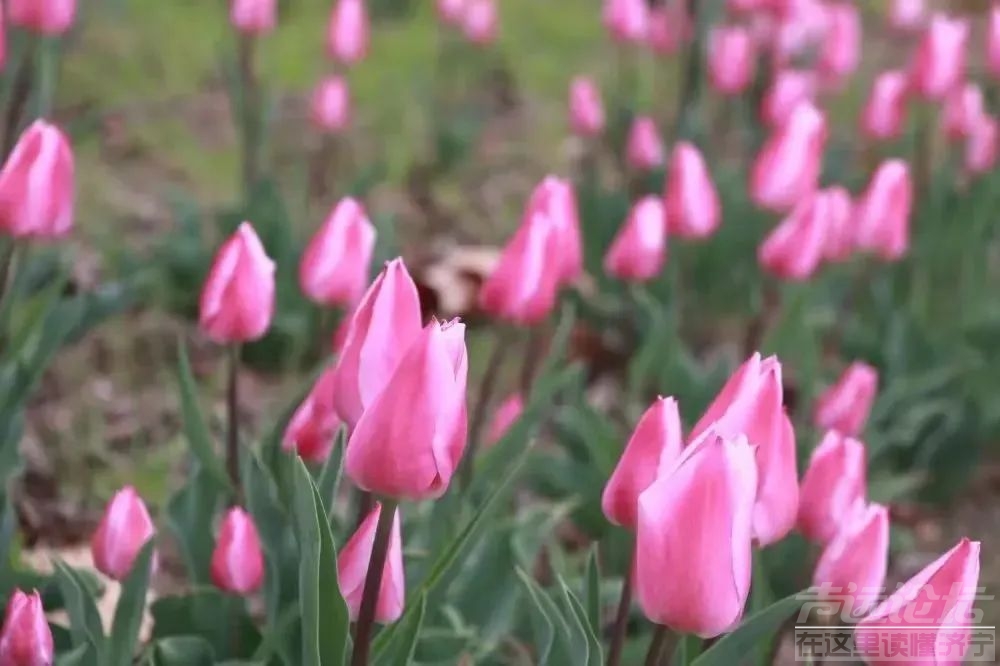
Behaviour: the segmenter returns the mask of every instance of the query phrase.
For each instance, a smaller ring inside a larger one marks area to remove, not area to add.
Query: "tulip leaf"
[[[412,662],[420,635],[426,611],[427,600],[426,595],[422,595],[417,602],[418,606],[417,611],[409,614],[396,632],[394,639],[377,663],[387,666],[407,665]]]
[[[75,647],[86,646],[92,647],[97,656],[101,656],[105,648],[105,638],[100,616],[92,595],[81,579],[78,573],[60,560],[54,560],[55,577],[64,601],[66,610],[69,616],[72,642]]]
[[[537,662],[540,666],[547,663],[553,646],[555,632],[553,622],[542,599],[545,595],[544,591],[540,590],[534,580],[518,567],[517,574],[528,594],[532,619],[530,625],[535,641],[535,653]]]
[[[519,567],[518,574],[528,588],[530,596],[537,606],[540,612],[544,613],[551,623],[553,633],[549,655],[548,662],[558,666],[565,664],[586,664],[586,661],[580,662],[573,659],[573,648],[574,648],[571,625],[560,607],[536,581]],[[543,664],[547,661],[539,660],[539,664]]]
[[[151,666],[213,666],[215,656],[211,644],[203,638],[198,636],[176,636],[166,638],[155,643],[151,660]]]
[[[232,485],[220,459],[213,449],[211,435],[199,406],[197,389],[190,365],[186,347],[182,342],[178,344],[178,376],[180,392],[180,405],[185,434],[192,452],[202,466],[223,492],[228,494],[233,492]]]
[[[559,576],[558,581],[565,616],[569,625],[571,633],[570,643],[573,650],[573,664],[590,664],[596,666],[600,666],[603,662],[600,644],[593,629],[587,620],[586,612],[579,600],[573,593],[563,579]]]
[[[342,477],[344,460],[346,451],[346,428],[341,426],[336,433],[333,447],[318,476],[316,483],[319,494],[328,507],[328,515],[332,518],[334,505]]]
[[[600,569],[597,554],[597,544],[595,543],[590,550],[584,576],[584,596],[587,619],[594,632],[600,633],[601,622]]]
[[[213,521],[221,499],[219,486],[209,473],[197,461],[193,461],[186,482],[169,500],[166,509],[166,523],[176,538],[190,580],[197,584],[207,584],[209,580],[209,564],[214,543],[213,534]]]
[[[146,605],[146,598],[151,576],[155,544],[153,539],[149,539],[135,558],[131,571],[122,584],[121,595],[116,606],[108,648],[108,665],[113,666],[128,666],[132,664]]]
[[[695,635],[687,634],[679,637],[676,648],[674,652],[673,664],[680,666],[687,666],[693,662],[702,652],[703,639]]]
[[[181,595],[172,595],[159,598],[151,606],[150,611],[153,621],[153,638],[159,641],[176,637],[197,637],[205,640],[219,657],[246,657],[253,654],[260,642],[260,636],[252,619],[247,613],[242,597],[226,594],[215,588],[206,586],[196,588]]]
[[[81,644],[69,651],[58,656],[55,662],[56,666],[96,666],[100,663],[95,655],[93,646],[89,644]]]

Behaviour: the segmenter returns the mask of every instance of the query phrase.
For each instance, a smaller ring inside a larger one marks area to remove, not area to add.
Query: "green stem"
[[[22,117],[30,97],[33,83],[34,65],[35,55],[38,45],[38,38],[28,33],[10,92],[3,122],[3,138],[0,147],[0,158],[5,161],[14,147]]]
[[[368,666],[370,647],[376,608],[389,546],[392,526],[398,503],[390,498],[383,501],[377,525],[373,546],[354,635],[354,648],[350,666]]]
[[[632,568],[631,563],[634,559],[634,554],[623,577],[623,581],[607,659],[606,666],[619,666],[627,628],[629,612],[632,596]]]
[[[645,666],[658,666],[660,663],[661,656],[676,640],[676,636],[666,625],[658,625],[652,639],[644,662]]]
[[[461,462],[461,467],[459,475],[459,487],[463,492],[470,487],[473,477],[476,454],[481,444],[482,432],[486,423],[489,406],[496,388],[502,364],[511,346],[508,334],[505,328],[499,327],[494,330],[495,334],[492,351],[481,379],[477,394],[477,401],[471,415],[468,439],[468,447]]]
[[[233,344],[228,348],[227,389],[227,434],[226,457],[227,471],[233,486],[234,502],[239,503],[241,494],[238,419],[239,398],[238,393],[238,379],[240,360],[240,344]]]
[[[255,65],[256,37],[241,34],[238,38],[238,60],[240,95],[240,115],[242,138],[242,184],[245,198],[249,197],[259,176],[259,168],[261,124],[261,103]]]
[[[687,16],[683,19],[685,27],[690,26],[694,32],[695,36],[687,50],[679,99],[680,103],[674,135],[676,139],[685,138],[689,135],[689,116],[696,105],[700,95],[700,86],[702,75],[702,53],[703,49],[702,28],[699,23],[699,10],[700,0],[682,0],[685,4]]]

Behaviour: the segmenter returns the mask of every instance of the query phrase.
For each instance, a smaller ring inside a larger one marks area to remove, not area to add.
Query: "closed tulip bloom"
[[[964,138],[968,136],[981,117],[985,115],[983,94],[981,88],[973,83],[967,83],[950,92],[945,98],[941,122],[943,131],[949,139],[955,140]]]
[[[810,457],[809,464],[801,483],[798,519],[798,529],[810,540],[824,544],[833,538],[856,504],[864,501],[867,492],[866,479],[866,452],[863,442],[829,429]]]
[[[0,233],[17,238],[42,239],[56,239],[69,233],[73,227],[75,176],[74,157],[67,138],[60,129],[42,120],[36,120],[21,136],[0,172]]]
[[[419,298],[416,287],[402,260],[398,258],[388,263],[366,292],[351,318],[344,343],[334,370],[334,405],[340,418],[353,429],[366,408],[383,389],[411,342],[420,334],[422,319]]]
[[[909,244],[909,221],[913,197],[912,183],[908,166],[903,160],[891,159],[882,163],[872,178],[867,188],[859,200],[856,208],[857,242],[859,248],[873,252],[888,261],[898,260],[907,252]]]
[[[556,258],[559,285],[570,284],[576,281],[583,273],[583,249],[576,195],[570,180],[547,176],[534,190],[527,205],[523,220],[542,215],[551,221],[558,239],[558,251],[552,255]]]
[[[622,280],[640,282],[648,281],[658,275],[666,259],[667,239],[664,207],[659,197],[648,195],[637,202],[630,212],[624,225],[614,239],[604,259],[604,267],[607,274]]]
[[[248,221],[243,222],[236,231],[220,248],[215,257],[201,294],[200,305],[200,327],[211,340],[220,343],[240,343],[258,339],[266,333],[273,315],[275,294],[275,264],[267,255],[259,238]]]
[[[888,19],[891,27],[902,32],[907,32],[916,30],[920,28],[924,22],[925,18],[925,4],[924,0],[891,0]]]
[[[309,393],[293,414],[284,434],[282,448],[287,451],[294,451],[308,462],[321,463],[327,459],[334,443],[334,439],[341,422],[334,407],[335,381],[334,365],[322,373]]]
[[[785,123],[800,102],[812,102],[817,94],[817,82],[815,74],[810,71],[786,68],[780,70],[776,73],[772,82],[767,89],[761,107],[762,116],[766,124],[773,128],[779,127]]]
[[[455,26],[460,26],[465,14],[466,0],[437,0],[435,5],[439,19],[446,25]]]
[[[501,440],[507,432],[520,418],[524,410],[524,402],[521,393],[514,393],[507,397],[496,410],[488,428],[486,440],[488,444],[494,444]]]
[[[4,666],[51,666],[54,662],[54,646],[52,634],[45,617],[41,599],[38,592],[34,591],[29,595],[16,588],[8,602],[3,626],[0,632],[0,663]]]
[[[668,473],[676,464],[684,448],[684,442],[678,406],[675,399],[659,397],[643,414],[631,436],[603,492],[602,499],[602,509],[608,520],[615,524],[632,529],[636,528],[639,497],[661,473]]]
[[[856,625],[855,642],[862,657],[872,666],[887,666],[891,664],[907,666],[934,664],[941,666],[957,666],[963,663],[974,612],[973,607],[978,589],[980,544],[963,538],[955,547],[915,575]],[[887,655],[883,646],[889,642],[889,636],[899,633],[903,627],[919,627],[920,636],[932,637],[933,642],[926,646],[934,656],[916,656],[911,659],[902,659],[900,655]]]
[[[710,82],[714,89],[725,95],[735,95],[743,93],[749,86],[753,79],[756,65],[756,56],[753,38],[746,28],[739,26],[721,26],[712,29],[709,35],[708,46],[708,68]]]
[[[339,76],[331,76],[319,82],[312,94],[310,108],[310,117],[314,126],[322,132],[334,134],[341,133],[349,126],[351,118],[351,100],[350,91],[347,81]]]
[[[683,43],[687,41],[691,32],[685,11],[678,9],[679,5],[670,6],[662,4],[649,8],[647,31],[647,43],[652,52],[661,56],[668,56],[677,53]]]
[[[766,271],[779,278],[791,281],[805,281],[812,277],[820,266],[825,254],[829,227],[826,199],[818,193],[801,200],[787,217],[765,238],[758,251],[758,258],[761,265]]]
[[[299,277],[303,293],[311,300],[321,305],[332,306],[337,305],[352,307],[363,294],[368,281],[369,268],[376,238],[376,231],[361,204],[351,197],[345,197],[335,207],[305,248],[300,265]]]
[[[990,72],[994,78],[1000,78],[1000,5],[995,5],[991,8],[987,31],[987,64]]]
[[[701,152],[692,144],[682,141],[676,144],[672,152],[664,196],[668,232],[684,238],[705,238],[712,235],[718,228],[721,217],[721,207],[717,191]]]
[[[964,167],[966,172],[973,175],[983,174],[993,170],[997,163],[998,151],[998,124],[996,119],[990,116],[984,115],[975,121],[966,140],[964,159]]]
[[[820,51],[818,67],[825,80],[838,87],[855,72],[860,61],[862,33],[861,19],[857,7],[848,2],[837,2],[827,5],[827,18],[828,22],[826,36]]]
[[[771,134],[753,163],[750,186],[751,197],[758,206],[779,213],[790,211],[801,200],[816,190],[822,164],[822,158],[827,136],[826,120],[823,114],[809,102],[799,102],[787,121]]]
[[[11,24],[40,34],[51,35],[59,35],[65,33],[73,24],[77,8],[77,0],[7,0],[8,16]]]
[[[603,21],[613,40],[620,43],[641,43],[646,39],[649,25],[649,10],[646,0],[604,0]]]
[[[672,469],[663,471],[649,487],[639,495],[635,563],[635,585],[640,606],[647,617],[655,623],[668,626],[677,632],[711,638],[730,630],[739,623],[748,597],[751,577],[752,508],[758,482],[753,449],[742,436],[729,440],[719,437],[709,430],[703,443],[689,447]]]
[[[824,250],[824,259],[833,262],[844,262],[853,254],[855,236],[853,215],[854,207],[850,193],[844,187],[834,186],[820,191],[819,195],[825,202],[827,222],[826,239]]]
[[[94,563],[97,569],[111,578],[120,581],[126,578],[132,570],[135,559],[142,548],[154,536],[155,528],[144,502],[132,486],[126,486],[117,492],[107,506],[104,514],[91,540],[91,547]]]
[[[499,17],[495,0],[467,0],[462,25],[463,31],[466,37],[471,43],[483,46],[493,43],[496,39],[499,29]]]
[[[596,84],[588,77],[578,76],[572,80],[569,90],[569,120],[572,131],[579,136],[588,137],[596,136],[602,132],[605,126],[605,114],[600,91]]]
[[[858,620],[875,605],[884,587],[889,551],[889,517],[887,507],[874,503],[865,508],[862,502],[846,519],[842,527],[823,550],[813,575],[813,585],[819,588],[821,594],[843,604],[840,618]]]
[[[817,48],[829,30],[830,20],[828,5],[820,0],[785,0],[771,12],[778,17],[775,31],[771,38],[771,46],[775,62],[783,66]]]
[[[264,559],[258,532],[251,516],[240,507],[232,507],[226,513],[221,524],[215,547],[212,554],[210,571],[213,582],[220,590],[241,595],[248,595],[257,591],[263,582],[264,574]]]
[[[815,425],[822,429],[834,429],[848,436],[857,436],[862,432],[876,395],[878,382],[878,374],[876,369],[864,362],[856,361],[849,366],[835,383],[818,398],[814,419]]]
[[[361,488],[383,496],[416,500],[440,497],[446,490],[465,448],[467,435],[466,390],[468,362],[464,337],[465,325],[456,321],[444,323],[432,320],[413,341],[384,388],[366,408],[349,441],[345,465],[347,475]]]
[[[266,34],[272,31],[276,24],[276,0],[232,0],[230,10],[230,20],[234,28],[243,34],[258,36]]]
[[[910,66],[911,86],[915,93],[929,100],[939,101],[960,84],[965,77],[966,57],[966,50],[969,33],[968,21],[961,19],[954,19],[942,14],[935,14],[925,30]]]
[[[862,112],[861,121],[861,128],[864,134],[870,138],[881,140],[895,139],[901,135],[906,122],[908,89],[908,79],[902,71],[892,70],[878,75],[873,84],[867,101]]]
[[[638,171],[652,170],[662,165],[664,161],[664,147],[654,120],[646,116],[638,116],[634,120],[628,133],[626,155],[629,166]]]
[[[379,502],[372,510],[340,551],[337,562],[338,584],[348,607],[351,621],[356,621],[361,607],[364,587],[375,539],[378,520],[382,507]],[[405,582],[399,510],[396,509],[390,535],[389,544],[375,611],[375,621],[385,625],[395,622],[403,614],[405,598]]]
[[[336,0],[329,20],[327,32],[327,52],[330,57],[346,65],[352,65],[364,59],[368,52],[370,37],[370,31],[368,14],[363,0]]]

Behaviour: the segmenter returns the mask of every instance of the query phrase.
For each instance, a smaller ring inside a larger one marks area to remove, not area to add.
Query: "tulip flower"
[[[664,161],[664,147],[654,120],[647,116],[640,116],[635,118],[630,128],[627,140],[626,157],[629,166],[638,171],[646,171],[654,169],[662,165]]]
[[[765,93],[761,108],[761,115],[765,123],[772,128],[780,127],[785,123],[800,102],[812,102],[817,94],[817,82],[815,74],[809,71],[786,68],[779,70]]]
[[[891,27],[902,32],[907,32],[919,29],[922,25],[925,19],[925,4],[924,0],[891,0],[888,19]]]
[[[806,197],[800,201],[789,215],[765,238],[758,251],[758,258],[762,267],[776,277],[791,281],[804,281],[813,276],[818,269],[825,255],[829,229],[829,219],[826,198],[818,193]]]
[[[639,495],[635,559],[635,586],[639,603],[645,615],[655,623],[668,626],[678,632],[711,638],[730,630],[739,623],[748,597],[751,578],[752,509],[757,486],[757,474],[753,450],[744,437],[725,439],[708,430],[703,441],[689,446],[672,469],[663,471],[649,487]]]
[[[466,390],[468,363],[464,337],[465,325],[457,321],[445,323],[431,321],[413,341],[383,389],[366,408],[349,440],[345,464],[346,474],[361,488],[382,496],[416,500],[440,497],[446,490],[465,448],[467,435]]]
[[[591,78],[579,76],[572,80],[569,91],[569,118],[570,126],[575,134],[584,137],[591,137],[600,134],[605,126],[605,115],[600,90]]]
[[[493,43],[496,39],[499,29],[499,19],[496,0],[467,0],[462,25],[463,31],[466,37],[471,43],[482,46]]]
[[[983,93],[980,87],[973,83],[967,83],[950,92],[945,98],[941,120],[942,129],[948,138],[954,140],[967,137],[979,120],[985,113]]]
[[[0,632],[0,663],[4,666],[51,666],[54,662],[54,643],[50,628],[47,622],[39,593],[35,590],[29,595],[16,588],[8,602],[3,626]]]
[[[828,388],[818,399],[814,416],[814,424],[821,429],[834,429],[848,436],[856,436],[861,433],[870,412],[877,391],[878,379],[877,370],[864,362],[856,361],[847,368],[835,384]]]
[[[901,135],[906,122],[908,87],[909,83],[905,74],[901,71],[891,70],[879,74],[875,80],[861,117],[861,131],[870,138],[881,140],[895,139]]]
[[[39,34],[58,36],[69,30],[74,21],[77,8],[77,0],[7,0],[8,16],[11,24]]]
[[[649,10],[646,0],[604,0],[603,21],[613,40],[620,43],[641,43],[646,39],[649,26]]]
[[[260,36],[271,32],[275,28],[276,22],[277,5],[276,0],[231,0],[230,13],[230,22],[238,32],[251,36]]]
[[[776,29],[770,40],[776,65],[783,66],[815,49],[829,30],[829,15],[827,3],[817,0],[780,0],[771,10],[777,17]]]
[[[333,373],[334,405],[338,416],[353,430],[366,408],[383,389],[412,341],[419,335],[422,321],[420,303],[416,287],[402,260],[398,258],[388,263],[366,292],[351,318],[344,344]]]
[[[604,259],[604,267],[607,274],[622,280],[640,282],[651,280],[660,272],[665,261],[667,239],[664,207],[659,197],[650,195],[639,200],[633,207],[628,216],[624,225],[614,239]]]
[[[73,225],[75,176],[74,157],[67,138],[60,128],[38,119],[24,131],[0,172],[0,233],[17,238],[56,239],[69,233]]]
[[[799,201],[815,191],[821,170],[823,153],[827,137],[826,118],[812,103],[804,101],[798,103],[786,122],[771,135],[757,156],[752,167],[750,190],[753,201],[761,207],[779,213],[790,211]]]
[[[966,57],[966,49],[969,33],[968,21],[961,19],[954,19],[942,14],[935,14],[926,28],[910,66],[910,79],[913,92],[931,101],[939,101],[960,84],[965,77]]]
[[[913,197],[913,188],[908,165],[900,159],[889,159],[880,165],[862,196],[858,200],[856,209],[857,243],[859,248],[874,252],[887,261],[899,260],[907,251],[909,244],[909,221]]]
[[[300,265],[299,277],[303,293],[314,302],[327,306],[341,305],[349,307],[354,305],[364,293],[368,278],[368,273],[376,238],[376,231],[361,204],[351,197],[346,197],[339,202],[305,248]]]
[[[820,51],[818,67],[825,79],[836,86],[842,85],[856,70],[860,60],[862,33],[861,21],[857,7],[845,1],[829,4],[826,9],[828,24],[825,39]]]
[[[987,30],[987,61],[988,69],[994,78],[1000,78],[1000,5],[994,5],[990,12]]]
[[[349,126],[351,118],[351,102],[350,91],[347,81],[339,76],[331,76],[319,82],[312,94],[310,106],[310,117],[314,126],[322,132],[333,134],[341,133]]]
[[[273,315],[275,294],[275,264],[267,255],[259,238],[249,222],[243,222],[236,231],[220,248],[215,257],[201,294],[200,305],[200,327],[211,340],[220,343],[246,342],[258,339],[266,333]]]
[[[256,592],[261,586],[264,576],[264,559],[258,532],[251,516],[240,507],[232,507],[226,513],[221,524],[215,547],[212,554],[210,571],[213,582],[220,590],[244,596]]]
[[[669,6],[665,4],[660,4],[649,9],[647,31],[647,44],[653,53],[663,56],[668,56],[677,53],[683,43],[688,40],[691,29],[686,13],[683,9],[678,9],[679,5]]]
[[[753,79],[756,66],[755,46],[752,37],[746,28],[739,26],[721,26],[711,30],[708,41],[708,69],[710,82],[714,89],[724,95],[737,95],[746,91]]]
[[[321,463],[326,460],[333,446],[336,433],[341,424],[334,406],[335,380],[334,366],[330,366],[322,373],[312,389],[294,413],[285,431],[282,446],[284,450],[297,452],[304,460],[315,463]]]
[[[831,429],[826,434],[819,445],[813,452],[801,484],[798,520],[798,528],[810,540],[824,544],[830,541],[858,502],[863,503],[867,492],[866,479],[866,451],[863,443]]]
[[[361,61],[367,54],[369,46],[370,36],[369,20],[364,0],[336,0],[327,28],[327,52],[329,57],[346,65],[352,65]]]
[[[466,0],[437,0],[436,5],[437,15],[443,24],[453,26],[460,26],[465,14]]]
[[[823,595],[842,605],[841,618],[857,620],[874,606],[884,588],[889,550],[889,517],[887,507],[874,503],[865,508],[862,503],[846,518],[844,524],[823,550],[813,576],[813,583]]]
[[[956,665],[963,663],[974,610],[973,606],[978,588],[980,544],[963,538],[956,546],[914,576],[858,623],[855,630],[855,643],[858,651],[869,665],[879,666],[892,664],[910,666],[919,664]],[[910,634],[915,630],[932,639],[926,646],[931,656],[916,656],[911,659],[902,659],[900,655],[890,655],[884,646],[890,642],[889,635]]]
[[[612,523],[632,529],[636,528],[639,497],[661,473],[669,473],[680,457],[684,447],[682,428],[677,402],[674,398],[659,397],[643,414],[631,436],[603,492],[602,499],[602,509],[605,515]]]
[[[521,393],[514,393],[507,397],[498,407],[488,428],[486,441],[491,444],[497,443],[520,418],[524,410],[524,402]]]
[[[347,604],[351,621],[357,620],[362,601],[365,583],[374,545],[377,524],[382,508],[378,502],[340,551],[337,562],[338,584]],[[375,621],[385,625],[395,622],[403,614],[405,597],[405,583],[399,510],[396,508],[383,573],[376,604]]]
[[[819,192],[818,196],[824,200],[825,210],[827,221],[826,240],[824,250],[824,259],[833,262],[842,262],[848,260],[854,249],[855,237],[853,214],[854,209],[853,202],[849,193],[844,187],[834,186]]]
[[[677,143],[672,151],[664,198],[668,231],[683,238],[705,238],[712,235],[718,228],[721,217],[721,207],[718,195],[702,155],[694,145],[683,141]]]
[[[998,150],[998,124],[996,119],[990,116],[984,115],[974,121],[966,140],[964,159],[964,168],[967,173],[975,175],[991,172],[997,164]]]
[[[570,284],[579,279],[583,272],[583,247],[576,196],[571,181],[548,175],[535,189],[530,198],[522,221],[541,215],[550,219],[558,237],[558,251],[554,254],[558,264],[558,284]]]
[[[134,562],[139,552],[154,535],[155,528],[144,502],[132,486],[126,486],[117,492],[107,506],[105,512],[92,537],[91,544],[92,556],[97,569],[111,578],[120,581],[126,578],[132,570]]]

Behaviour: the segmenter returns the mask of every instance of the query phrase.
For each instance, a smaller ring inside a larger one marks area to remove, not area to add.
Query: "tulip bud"
[[[853,214],[854,207],[850,194],[844,187],[834,186],[820,191],[818,195],[824,202],[827,221],[826,240],[824,250],[824,259],[833,262],[842,262],[847,260],[853,252],[855,243],[855,237]]]
[[[751,182],[751,197],[758,206],[779,213],[789,211],[802,199],[816,190],[822,164],[822,158],[827,136],[826,120],[823,114],[809,102],[799,102],[784,125],[774,131],[757,156],[752,167]]]
[[[813,276],[820,266],[826,250],[827,237],[829,228],[826,199],[817,192],[801,200],[783,222],[767,235],[758,251],[758,258],[762,267],[776,277],[791,281],[804,281]]]
[[[313,125],[322,132],[336,134],[345,131],[351,122],[351,103],[350,90],[346,80],[338,76],[331,76],[319,82],[312,94],[310,108],[310,114]]]
[[[58,36],[69,30],[73,23],[77,8],[77,0],[7,0],[10,24],[40,34]]]
[[[339,588],[347,604],[351,621],[356,621],[361,607],[365,583],[374,545],[378,520],[382,509],[381,503],[376,503],[375,507],[364,520],[339,553],[337,563]],[[387,554],[376,604],[375,621],[382,624],[390,624],[399,619],[403,612],[405,599],[405,583],[399,509],[395,509]]]
[[[994,78],[1000,78],[1000,5],[995,5],[991,8],[987,31],[987,62],[988,68]]]
[[[812,102],[816,96],[817,88],[817,82],[814,72],[792,69],[782,69],[777,72],[762,101],[761,112],[764,122],[773,129],[784,125],[792,113],[800,102]]]
[[[488,429],[486,440],[488,444],[494,444],[501,440],[507,432],[520,418],[524,410],[524,402],[521,393],[514,393],[507,397],[497,409]]]
[[[264,560],[259,535],[251,516],[240,507],[232,507],[226,513],[219,530],[219,535],[211,559],[210,571],[213,582],[220,590],[244,596],[256,592],[261,586],[264,576]]]
[[[983,94],[981,88],[977,85],[970,82],[951,91],[945,98],[941,122],[942,128],[947,138],[955,140],[967,137],[979,120],[985,114]]]
[[[413,341],[383,389],[366,408],[349,440],[345,466],[347,475],[361,488],[383,496],[416,500],[440,497],[446,490],[465,448],[467,434],[466,389],[468,362],[464,337],[465,325],[457,321],[442,323],[432,320]]]
[[[742,436],[727,440],[708,430],[703,442],[688,447],[670,471],[664,470],[639,497],[635,558],[635,585],[639,603],[645,615],[655,623],[668,626],[680,633],[712,638],[735,627],[740,621],[749,592],[751,576],[752,509],[757,486],[757,475],[753,449]],[[694,524],[698,526],[696,539],[691,537]]]
[[[890,4],[889,15],[889,25],[896,30],[903,32],[915,31],[921,27],[925,19],[925,4],[924,0],[892,0]]]
[[[54,662],[54,644],[51,631],[45,617],[41,599],[37,590],[28,595],[16,588],[8,602],[3,626],[0,632],[0,663],[4,666],[51,666]]]
[[[877,601],[884,587],[889,551],[889,517],[887,507],[874,503],[865,508],[862,504],[857,506],[836,535],[825,547],[815,569],[813,581],[820,593],[841,605],[841,618],[857,620],[871,609]]]
[[[847,2],[837,2],[827,5],[827,17],[828,23],[826,35],[820,53],[818,66],[821,73],[827,81],[836,86],[842,85],[858,67],[861,53],[862,27],[857,7]]]
[[[310,392],[295,411],[286,429],[282,444],[284,450],[297,452],[304,460],[315,463],[321,463],[327,459],[334,443],[334,439],[341,422],[334,407],[335,379],[334,369],[332,365],[322,373]]]
[[[437,0],[436,5],[437,15],[443,24],[453,26],[460,26],[463,20],[465,14],[466,0]]]
[[[859,248],[874,252],[887,261],[899,260],[907,251],[909,243],[909,224],[913,195],[912,185],[908,165],[900,159],[890,159],[882,163],[872,178],[866,190],[859,199],[856,209],[857,243]]]
[[[969,34],[969,23],[963,19],[953,19],[941,14],[935,14],[925,30],[910,66],[911,87],[915,93],[929,100],[939,101],[960,84],[965,75],[966,59],[966,45]]]
[[[221,247],[215,257],[201,294],[200,305],[200,327],[211,340],[220,343],[240,343],[258,339],[266,333],[273,315],[275,284],[274,278],[275,264],[267,255],[259,238],[249,222],[243,222],[236,231]]]
[[[230,20],[234,28],[245,35],[260,36],[271,32],[276,26],[276,0],[231,0],[230,15]]]
[[[716,189],[702,155],[694,145],[683,141],[677,143],[673,150],[665,190],[665,204],[668,231],[683,238],[705,238],[712,235],[718,228],[721,217],[721,207]]]
[[[974,612],[973,607],[978,591],[980,544],[963,538],[954,548],[915,575],[857,624],[855,631],[855,643],[859,652],[869,664],[922,664],[957,665],[962,663],[969,644],[969,634]],[[885,646],[890,644],[890,636],[913,635],[914,630],[931,641],[924,643],[931,656],[902,661],[888,653]]]
[[[387,383],[410,344],[420,334],[422,317],[417,289],[402,260],[398,258],[388,263],[366,292],[352,317],[343,347],[334,370],[334,403],[338,416],[353,430],[364,411]]]
[[[630,128],[627,140],[626,158],[629,166],[638,171],[645,171],[654,169],[662,165],[664,161],[664,148],[655,122],[651,117],[640,116],[635,118]]]
[[[126,578],[132,570],[134,562],[139,552],[154,535],[155,528],[144,502],[132,486],[126,486],[116,493],[107,506],[104,514],[91,540],[92,556],[97,569],[111,578],[120,581]]]
[[[466,37],[471,43],[482,46],[489,45],[496,40],[499,29],[499,19],[496,0],[467,0],[463,20],[462,28]]]
[[[21,136],[0,172],[0,232],[16,238],[54,239],[67,235],[73,226],[75,176],[74,157],[66,136],[57,127],[42,120],[36,120]]]
[[[649,8],[647,31],[647,42],[653,53],[663,56],[668,56],[677,53],[683,43],[690,38],[691,27],[685,11],[677,5],[671,6],[662,4]]]
[[[311,300],[319,304],[328,306],[341,305],[349,307],[356,303],[364,293],[368,278],[369,267],[375,244],[376,232],[361,204],[351,197],[346,197],[339,202],[305,248],[300,265],[299,277],[303,293]]]
[[[649,24],[649,8],[645,0],[604,0],[603,21],[613,40],[620,43],[641,43],[647,38]]]
[[[664,206],[658,197],[650,195],[641,199],[633,206],[624,225],[614,239],[604,259],[604,268],[609,275],[622,280],[640,282],[651,280],[660,272],[666,258],[666,249],[667,239]]]
[[[984,115],[975,120],[966,139],[964,166],[966,172],[973,175],[983,174],[992,171],[997,164],[998,150],[998,124],[995,118]]]
[[[587,137],[596,136],[603,131],[605,124],[605,115],[600,90],[590,78],[579,76],[572,80],[569,91],[569,121],[573,132],[580,136]]]
[[[818,0],[785,0],[771,10],[777,17],[776,30],[770,39],[776,64],[783,66],[815,49],[828,32],[830,20],[827,4]]]
[[[866,494],[866,450],[860,441],[830,429],[826,434],[819,445],[812,453],[809,464],[802,481],[798,517],[798,529],[810,540],[824,544],[830,541],[858,502],[863,502]]]
[[[825,429],[835,429],[848,436],[856,436],[861,433],[870,412],[877,391],[878,374],[875,368],[863,362],[856,361],[847,368],[835,384],[826,390],[818,399],[814,419],[815,426]]]
[[[893,70],[879,74],[874,82],[867,102],[861,115],[861,128],[864,134],[870,138],[882,140],[899,138],[906,122],[908,86],[909,84],[905,74],[899,71]]]
[[[714,89],[724,95],[737,95],[746,91],[754,77],[756,62],[755,46],[752,37],[746,28],[739,26],[720,26],[711,30],[708,41],[708,69],[710,82]]]
[[[676,399],[659,397],[643,414],[629,440],[603,492],[602,499],[602,509],[605,515],[612,523],[632,529],[636,528],[639,497],[659,475],[669,473],[680,457],[684,446],[681,421]]]
[[[353,65],[365,58],[368,52],[370,37],[369,21],[366,8],[363,0],[337,0],[329,20],[327,32],[327,50],[329,57],[346,65]]]

